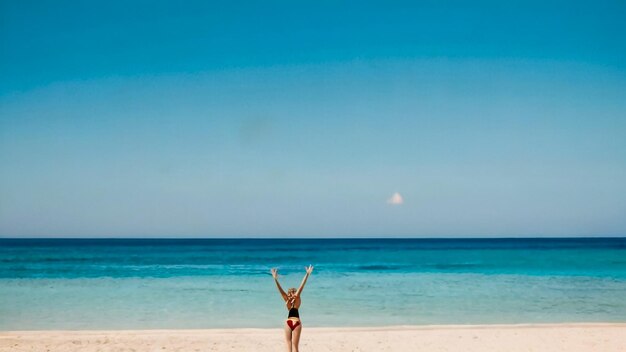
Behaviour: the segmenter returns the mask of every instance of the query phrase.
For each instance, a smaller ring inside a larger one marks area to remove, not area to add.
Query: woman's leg
[[[302,328],[302,324],[301,323],[293,330],[292,335],[293,352],[299,352],[299,342]]]
[[[287,322],[284,323],[285,337],[287,348],[287,352],[292,352],[292,333],[291,329],[287,323]]]

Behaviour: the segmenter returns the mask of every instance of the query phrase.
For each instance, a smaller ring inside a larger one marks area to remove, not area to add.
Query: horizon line
[[[420,239],[425,240],[480,239],[488,240],[491,239],[497,240],[498,239],[626,239],[626,235],[616,235],[590,236],[587,235],[583,236],[507,236],[493,237],[489,236],[475,237],[456,236],[434,237],[345,237],[8,237],[0,236],[0,240],[338,240],[342,239],[367,240],[385,240]]]

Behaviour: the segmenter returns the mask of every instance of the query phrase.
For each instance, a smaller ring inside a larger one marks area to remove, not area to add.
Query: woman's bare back
[[[286,306],[287,310],[294,308],[299,309],[299,308],[301,305],[301,298],[298,296],[294,296],[296,297],[289,297],[286,301]]]

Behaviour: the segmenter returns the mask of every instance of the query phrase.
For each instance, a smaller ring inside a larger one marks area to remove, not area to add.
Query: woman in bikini
[[[300,296],[309,276],[313,270],[313,266],[306,267],[306,273],[302,281],[300,286],[297,290],[294,288],[289,288],[286,294],[278,281],[278,274],[277,269],[272,269],[271,272],[279,291],[286,304],[287,309],[289,310],[288,317],[285,323],[285,335],[287,346],[287,351],[292,352],[297,352],[299,351],[298,347],[302,326],[299,316],[298,310],[301,304],[301,300]]]

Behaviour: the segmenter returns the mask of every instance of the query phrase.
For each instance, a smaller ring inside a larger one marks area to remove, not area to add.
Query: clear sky
[[[321,1],[310,2],[234,1],[0,1],[0,237],[166,237],[505,236],[626,236],[626,2],[620,1],[367,2]]]

